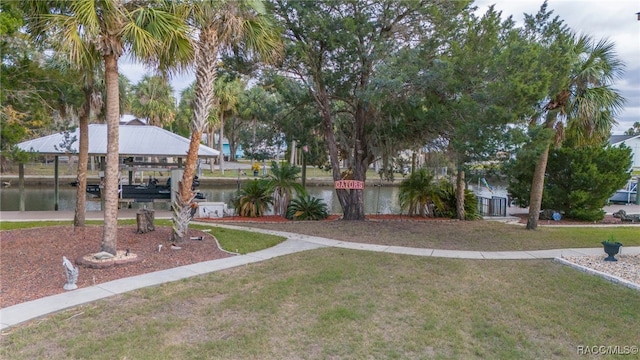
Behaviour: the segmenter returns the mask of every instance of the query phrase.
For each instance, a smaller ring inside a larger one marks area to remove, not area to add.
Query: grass
[[[278,236],[252,232],[207,226],[205,225],[192,225],[191,228],[203,230],[209,229],[212,234],[218,239],[218,242],[223,249],[240,254],[245,254],[272,247],[282,242],[285,238]]]
[[[588,227],[571,226],[553,227],[540,226],[536,231],[527,230],[522,226],[491,221],[447,221],[369,221],[295,222],[283,224],[255,223],[245,224],[252,227],[292,232],[341,240],[399,246],[456,250],[497,251],[532,250],[566,248],[601,247],[600,242],[612,236],[626,246],[640,246],[639,228],[630,226]]]
[[[104,359],[122,358],[137,359],[177,358],[184,359],[281,359],[290,358],[323,359],[329,358],[440,359],[560,359],[585,358],[577,353],[577,346],[637,346],[637,335],[640,331],[640,297],[637,292],[549,261],[506,261],[439,259],[338,249],[320,249],[124,294],[66,311],[10,330],[3,335],[0,356],[5,359],[61,358]]]
[[[283,237],[253,232],[236,230],[193,224],[190,228],[201,230],[208,230],[218,241],[222,249],[241,254],[245,254],[272,247],[283,241]],[[0,222],[0,230],[8,230],[29,228],[36,227],[71,225],[73,221],[28,221],[24,222]],[[171,220],[158,219],[153,222],[157,226],[171,226]],[[135,225],[136,221],[134,219],[118,220],[118,225]],[[101,221],[86,221],[87,225],[98,225],[104,223]]]
[[[470,221],[464,222],[448,221],[414,221],[357,222],[349,221],[316,222],[312,221],[284,223],[248,223],[244,226],[304,234],[340,240],[398,246],[455,250],[496,251],[540,250],[545,249],[599,247],[601,242],[613,237],[625,246],[640,246],[639,227],[610,226],[606,227],[581,227],[577,226],[547,227],[541,226],[537,231],[530,231],[521,226],[490,221]],[[225,250],[244,254],[273,246],[281,240],[250,232],[240,232],[222,228],[193,224],[192,227],[198,229],[210,229]],[[0,221],[0,230],[8,230],[21,228],[57,225],[70,225],[72,221],[12,222]],[[154,222],[158,226],[171,226],[171,220],[158,219]],[[132,225],[137,224],[134,219],[118,220],[119,225]],[[103,221],[87,221],[87,224],[101,224]]]

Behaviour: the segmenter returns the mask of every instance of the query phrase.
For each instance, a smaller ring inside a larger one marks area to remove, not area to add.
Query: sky
[[[553,15],[562,19],[567,26],[577,33],[590,35],[597,41],[604,38],[615,44],[615,50],[620,58],[626,64],[624,76],[612,86],[626,99],[624,109],[615,117],[618,123],[613,130],[613,134],[621,134],[632,126],[634,122],[640,122],[640,22],[636,14],[640,11],[640,0],[548,0],[548,10],[553,10]],[[475,0],[474,5],[478,7],[478,14],[484,13],[490,5],[494,4],[496,10],[501,11],[504,18],[512,15],[517,24],[521,25],[525,14],[536,14],[544,0]],[[142,65],[134,64],[127,64],[123,60],[119,70],[135,84],[148,72]],[[173,78],[171,82],[177,97],[179,93],[194,81],[194,76],[191,72]]]

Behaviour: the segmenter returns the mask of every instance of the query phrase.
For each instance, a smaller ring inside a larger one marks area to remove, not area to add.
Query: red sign
[[[364,183],[363,181],[351,180],[338,180],[340,181],[335,181],[334,184],[335,189],[357,189],[361,190],[364,189]]]

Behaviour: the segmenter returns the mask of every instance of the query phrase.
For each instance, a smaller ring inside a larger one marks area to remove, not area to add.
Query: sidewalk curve
[[[271,248],[248,254],[193,264],[116,280],[15,305],[0,310],[0,332],[20,323],[73,307],[111,296],[142,288],[179,280],[195,276],[270,259],[307,250],[329,247],[419,256],[466,259],[492,259],[496,260],[549,259],[564,256],[602,255],[602,248],[582,248],[524,251],[469,251],[416,248],[370,244],[356,243],[300,234],[208,222],[203,224],[210,226],[271,234],[285,237],[287,240]],[[625,254],[640,254],[640,247],[625,247]],[[38,220],[43,220],[48,217],[44,215]]]

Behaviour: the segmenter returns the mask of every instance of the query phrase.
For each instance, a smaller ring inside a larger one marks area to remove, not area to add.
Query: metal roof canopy
[[[127,125],[119,125],[119,155],[123,157],[128,156],[151,156],[186,157],[189,147],[190,140],[181,136],[155,126]],[[22,150],[29,152],[37,152],[44,155],[69,155],[63,147],[65,138],[63,132],[19,143],[17,146]],[[89,156],[99,156],[107,154],[107,124],[89,124]],[[218,157],[219,151],[203,145],[199,145],[198,156],[204,158]],[[78,153],[79,129],[69,134],[72,139],[75,135],[77,140],[70,147],[74,153]]]

